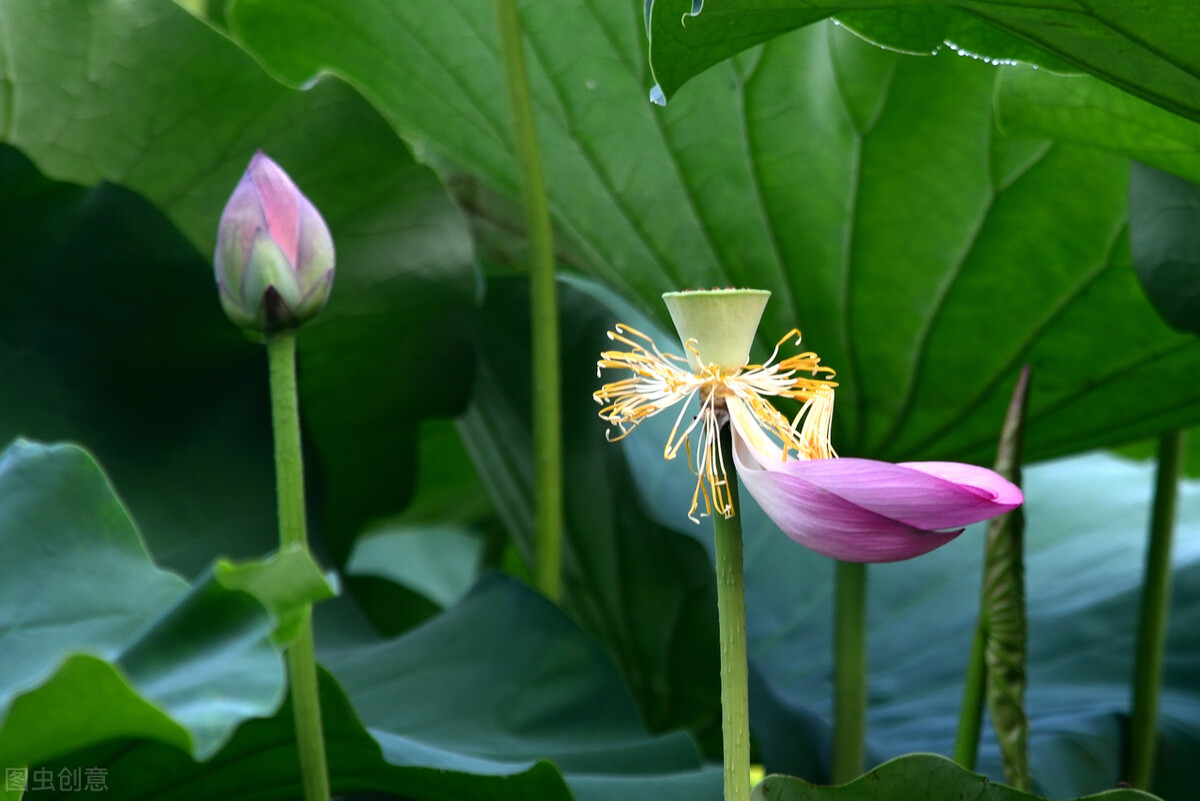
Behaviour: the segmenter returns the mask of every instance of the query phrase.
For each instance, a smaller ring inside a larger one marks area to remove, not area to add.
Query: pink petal
[[[823,460],[819,462],[790,462],[779,465],[789,469],[761,469],[752,449],[739,437],[734,435],[734,457],[742,482],[764,511],[791,539],[820,554],[845,561],[864,562],[889,562],[913,558],[939,547],[960,534],[961,530],[942,532],[925,531],[865,508],[809,480],[793,466],[831,463],[844,460]]]
[[[1024,500],[1022,491],[1017,486],[993,471],[985,468],[970,464],[951,462],[930,461],[928,462],[904,462],[900,464],[961,485],[972,485],[993,494],[993,503],[1007,507],[1006,511],[1021,505]]]
[[[298,262],[300,222],[299,191],[288,175],[276,163],[259,151],[252,159],[247,171],[251,177],[265,217],[270,235],[283,252],[294,270]]]
[[[307,197],[297,193],[298,211],[298,233],[297,260],[293,263],[302,284],[306,287],[312,286],[320,282],[327,274],[331,282],[335,261],[334,244],[328,227],[317,209]]]
[[[1020,490],[992,471],[977,466],[942,462],[896,464],[856,458],[840,458],[814,461],[790,461],[768,469],[779,470],[798,476],[856,505],[920,529],[935,530],[961,527],[994,517],[1019,505],[1022,499]]]

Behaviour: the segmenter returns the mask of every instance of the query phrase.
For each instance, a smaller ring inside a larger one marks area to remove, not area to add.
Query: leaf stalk
[[[520,19],[514,0],[495,0],[502,55],[513,123],[514,141],[530,247],[532,398],[532,418],[535,479],[535,583],[542,593],[556,602],[561,596],[561,560],[563,523],[562,454],[558,318],[553,237],[532,109],[531,94],[525,66]]]
[[[1163,435],[1159,443],[1155,490],[1143,582],[1132,692],[1128,780],[1134,787],[1149,790],[1152,782],[1157,740],[1158,708],[1166,640],[1171,588],[1171,553],[1177,503],[1177,493],[1184,455],[1185,431],[1175,430]]]
[[[308,551],[304,489],[304,480],[295,361],[296,337],[294,329],[274,334],[267,342],[275,455],[278,512],[281,549],[297,545]],[[287,650],[288,671],[293,703],[301,774],[306,801],[329,801],[330,791],[319,700],[310,604],[303,612],[304,618],[300,633]]]

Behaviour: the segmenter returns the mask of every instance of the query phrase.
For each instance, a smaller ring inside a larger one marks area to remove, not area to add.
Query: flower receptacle
[[[770,293],[766,290],[744,289],[714,289],[664,293],[663,298],[685,349],[689,365],[693,370],[712,365],[731,371],[739,370],[749,363],[749,353]]]

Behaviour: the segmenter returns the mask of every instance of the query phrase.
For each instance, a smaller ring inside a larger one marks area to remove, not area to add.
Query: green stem
[[[307,546],[303,470],[295,364],[296,340],[294,331],[286,331],[275,335],[267,341],[275,452],[278,515],[281,547],[296,545]]]
[[[1183,431],[1174,431],[1163,435],[1159,446],[1155,493],[1143,585],[1132,695],[1132,708],[1128,780],[1134,787],[1149,790],[1152,781],[1157,737],[1158,704],[1165,647],[1172,576],[1170,566],[1178,482],[1182,465],[1185,436]]]
[[[833,753],[831,779],[834,784],[847,783],[862,774],[864,768],[867,695],[866,603],[867,589],[867,569],[864,563],[837,562],[835,582],[834,681]]]
[[[748,801],[751,789],[747,651],[742,532],[739,514],[727,519],[717,512],[712,515],[714,532],[721,666],[721,690],[725,801]],[[730,457],[732,447],[730,426],[726,425],[721,432],[721,446],[729,483],[731,501],[735,510],[740,509],[736,470]]]
[[[981,620],[975,630],[970,653],[963,694],[954,752],[954,760],[969,771],[975,769],[985,703],[986,675],[985,649],[986,639]]]
[[[514,129],[514,141],[531,252],[530,281],[531,304],[533,439],[535,474],[535,579],[538,587],[549,599],[558,600],[561,594],[561,559],[563,518],[558,319],[553,238],[523,53],[520,21],[514,0],[496,0],[500,40]]]
[[[307,550],[304,486],[295,362],[295,331],[286,331],[273,336],[267,341],[275,451],[278,512],[281,548],[299,546]],[[301,773],[306,801],[329,801],[330,791],[322,728],[310,607],[308,607],[300,634],[287,650],[289,677],[294,710]]]

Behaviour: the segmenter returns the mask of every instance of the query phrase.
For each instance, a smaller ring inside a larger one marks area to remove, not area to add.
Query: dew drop
[[[656,105],[665,106],[667,102],[665,96],[660,87],[656,84],[650,91],[650,96],[649,94],[650,101]]]

